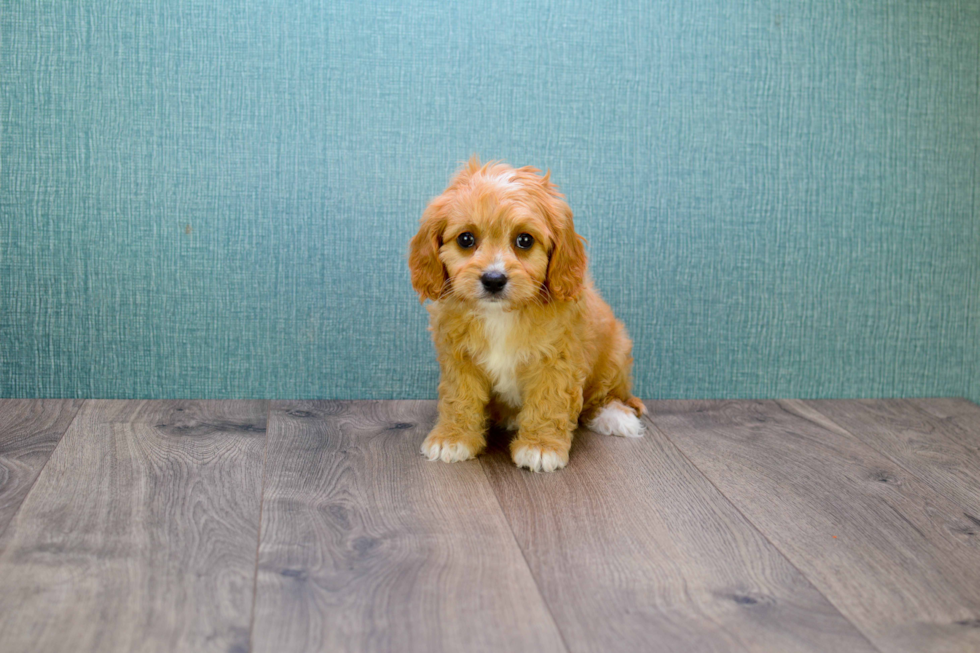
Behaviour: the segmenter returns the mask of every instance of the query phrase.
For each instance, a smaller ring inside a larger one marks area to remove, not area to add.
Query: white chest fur
[[[520,360],[519,345],[516,340],[517,314],[512,311],[506,311],[495,306],[489,306],[484,310],[481,320],[487,344],[486,350],[477,354],[477,362],[490,377],[493,384],[493,390],[500,399],[514,408],[520,408],[522,400],[516,373]]]

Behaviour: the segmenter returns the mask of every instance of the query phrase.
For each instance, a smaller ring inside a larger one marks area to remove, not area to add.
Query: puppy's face
[[[508,175],[482,176],[471,185],[457,192],[443,230],[439,258],[446,270],[449,291],[464,300],[520,305],[537,299],[545,282],[552,240],[545,220],[534,212],[521,184]]]
[[[474,159],[457,175],[443,194],[433,200],[425,211],[419,231],[412,240],[409,260],[413,285],[423,301],[451,296],[469,303],[519,307],[529,303],[571,299],[577,296],[582,286],[586,263],[583,240],[575,233],[570,210],[555,186],[533,168],[515,169],[504,164],[481,165]]]

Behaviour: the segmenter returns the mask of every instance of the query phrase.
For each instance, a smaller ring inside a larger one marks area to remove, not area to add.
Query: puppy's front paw
[[[479,443],[465,437],[457,435],[444,435],[434,430],[426,438],[421,447],[421,453],[430,461],[441,460],[448,463],[472,459],[479,453],[482,448]]]
[[[568,461],[568,449],[553,448],[545,445],[530,443],[515,442],[511,446],[512,459],[517,466],[536,472],[551,472],[565,467]]]

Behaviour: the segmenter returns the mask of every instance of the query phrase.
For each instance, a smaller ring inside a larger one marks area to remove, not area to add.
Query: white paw
[[[635,438],[642,437],[644,432],[642,423],[632,410],[618,401],[612,401],[604,407],[587,425],[590,430],[603,435],[612,435]]]
[[[476,454],[467,444],[457,441],[450,441],[440,437],[430,437],[426,438],[421,447],[421,452],[428,460],[433,461],[440,460],[447,463],[463,461],[474,458]]]
[[[554,450],[535,446],[521,445],[514,449],[512,457],[517,466],[536,472],[551,472],[566,466],[568,457],[567,453],[560,453]]]

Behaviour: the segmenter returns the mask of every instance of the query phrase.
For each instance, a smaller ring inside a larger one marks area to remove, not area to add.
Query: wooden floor
[[[537,475],[513,467],[498,433],[489,452],[475,461],[453,464],[427,462],[417,449],[436,418],[434,402],[0,400],[0,652],[268,651],[313,651],[683,651],[980,651],[980,408],[964,399],[860,401],[650,401],[646,436],[638,441],[579,432],[567,470]]]

